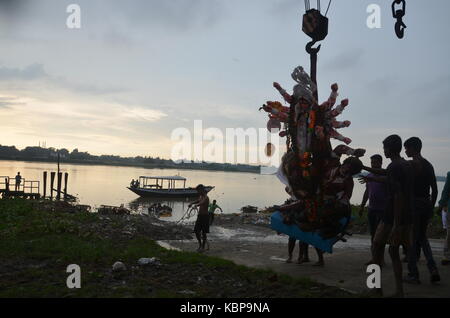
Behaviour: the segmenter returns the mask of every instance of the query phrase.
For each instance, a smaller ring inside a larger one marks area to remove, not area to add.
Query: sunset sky
[[[159,156],[169,158],[172,145],[170,134],[177,127],[193,128],[193,120],[202,119],[204,127],[231,128],[266,127],[266,115],[257,111],[266,100],[281,100],[271,83],[275,80],[290,91],[295,84],[289,75],[298,64],[309,70],[309,57],[303,48],[310,39],[301,32],[301,16],[304,12],[303,0],[101,0],[16,0],[0,2],[0,117],[2,130],[0,145],[15,145],[20,148],[46,141],[48,147],[77,149],[95,154]],[[320,101],[328,96],[330,83],[339,82],[341,98],[350,98],[350,105],[341,118],[352,121],[352,126],[341,132],[354,140],[351,146],[367,148],[369,155],[382,152],[382,139],[395,132],[405,138],[418,135],[424,141],[424,154],[435,166],[437,174],[444,175],[450,168],[450,69],[449,65],[450,45],[448,41],[450,2],[446,0],[409,1],[405,21],[407,26],[405,39],[400,40],[395,37],[389,0],[333,0],[329,12],[330,30],[319,54],[318,72]],[[382,7],[382,29],[370,29],[366,26],[367,6],[374,3]],[[81,29],[68,29],[66,7],[73,2],[81,6]],[[323,9],[329,1],[322,1]]]

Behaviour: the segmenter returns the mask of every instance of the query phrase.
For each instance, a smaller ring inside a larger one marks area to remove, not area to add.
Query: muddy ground
[[[230,215],[220,215],[215,217],[215,223],[210,229],[209,241],[211,249],[204,254],[220,257],[230,260],[238,264],[259,268],[266,268],[295,277],[308,277],[326,285],[339,287],[354,293],[364,293],[368,291],[366,284],[367,276],[365,263],[369,260],[370,238],[366,235],[354,234],[346,243],[340,242],[335,245],[333,254],[325,254],[325,267],[312,266],[317,258],[313,247],[309,251],[311,262],[299,265],[294,262],[288,265],[285,261],[287,257],[287,236],[277,234],[269,228],[267,221],[270,216]],[[441,266],[443,240],[430,240],[434,254],[441,276],[441,284],[430,284],[429,275],[423,256],[419,262],[422,285],[405,285],[405,292],[407,297],[450,297],[450,266]],[[383,271],[382,280],[385,295],[394,294],[394,279],[392,267],[389,256],[386,250],[386,266]],[[184,251],[195,251],[197,247],[196,239],[190,240],[165,240],[164,243]],[[293,254],[298,256],[298,246]],[[404,272],[406,275],[406,263],[404,263]]]

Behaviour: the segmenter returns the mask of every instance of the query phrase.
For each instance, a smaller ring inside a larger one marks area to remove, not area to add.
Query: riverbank
[[[241,224],[258,225],[268,227],[270,223],[270,213],[236,213],[232,214],[220,214],[216,221],[219,226],[229,227]],[[368,212],[367,207],[364,211],[362,216],[359,216],[359,206],[352,205],[352,215],[353,219],[348,229],[351,233],[361,235],[369,235],[368,220],[367,216]],[[447,230],[443,229],[441,216],[434,211],[432,219],[430,221],[427,232],[428,238],[435,239],[445,239]]]
[[[151,164],[127,162],[114,162],[90,160],[85,160],[63,159],[60,164],[70,164],[94,166],[104,166],[127,167],[134,167],[150,169],[166,169],[189,170],[211,171],[236,172],[258,174],[260,173],[260,167],[258,166],[241,165],[206,163],[185,163],[175,164],[177,163],[169,164]],[[31,158],[0,158],[1,161],[18,161],[27,162],[50,163],[55,163],[56,165],[55,159]]]
[[[173,242],[192,241],[191,228],[163,222],[145,215],[108,216],[82,212],[62,212],[63,207],[56,205],[23,200],[0,200],[0,255],[0,297],[150,297],[154,298],[169,297],[208,297],[240,298],[253,297],[259,298],[312,297],[353,297],[348,292],[300,277],[294,278],[271,270],[250,268],[217,257],[191,252],[168,250],[158,245],[157,240],[169,240]],[[66,271],[68,264],[78,264],[81,269],[81,289],[68,289],[66,285],[68,275]],[[139,258],[158,258],[160,264],[142,266],[138,264]],[[111,266],[118,261],[123,262],[126,268],[122,271],[114,271]]]
[[[233,215],[217,215],[207,237],[210,242],[210,250],[205,254],[230,260],[237,264],[264,269],[269,269],[281,274],[286,274],[292,277],[307,277],[324,284],[340,288],[356,295],[367,295],[368,290],[366,284],[367,276],[365,263],[370,259],[370,236],[366,235],[354,234],[345,242],[338,242],[334,247],[332,254],[325,254],[325,267],[313,266],[317,259],[315,250],[310,246],[309,252],[310,262],[301,264],[296,263],[298,255],[298,244],[294,251],[294,258],[292,263],[286,263],[288,253],[287,248],[288,237],[284,235],[278,235],[266,225],[264,225],[264,216]],[[450,266],[441,266],[443,243],[442,239],[429,239],[441,277],[441,281],[438,285],[430,283],[429,273],[423,256],[418,264],[422,285],[404,285],[406,297],[420,297],[429,298],[448,297],[450,293]],[[390,258],[386,249],[385,256],[385,266],[382,276],[382,284],[385,296],[390,296],[395,292],[394,275]],[[166,244],[184,251],[194,251],[197,245],[196,240],[183,240],[181,241],[165,241]],[[403,274],[407,274],[406,263],[403,263]]]

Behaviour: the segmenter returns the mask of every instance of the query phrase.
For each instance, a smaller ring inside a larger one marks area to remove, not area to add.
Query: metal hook
[[[320,44],[317,48],[313,48],[313,46],[318,42],[314,40],[310,42],[306,45],[306,52],[311,55],[312,54],[317,54],[320,50],[321,46]]]
[[[397,21],[395,25],[395,31],[398,38],[401,39],[404,37],[404,31],[407,27],[404,23],[403,21]]]

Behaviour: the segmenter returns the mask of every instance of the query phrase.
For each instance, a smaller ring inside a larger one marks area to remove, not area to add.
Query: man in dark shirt
[[[432,251],[426,234],[428,225],[433,213],[433,208],[436,204],[438,193],[437,184],[434,169],[431,163],[421,156],[422,143],[420,139],[415,136],[405,141],[404,145],[406,154],[411,160],[414,170],[414,198],[413,221],[413,232],[411,248],[408,253],[408,268],[409,272],[405,279],[406,282],[417,284],[420,283],[417,264],[418,258],[418,254],[421,248],[427,261],[427,266],[430,272],[432,284],[441,280],[437,268],[435,260],[433,258]],[[430,187],[431,189],[431,197],[430,194]]]
[[[386,158],[390,158],[391,162],[386,170],[382,169],[373,169],[365,166],[364,169],[375,174],[382,176],[376,180],[387,183],[387,188],[388,198],[385,212],[375,234],[373,245],[373,262],[381,266],[385,243],[389,244],[389,252],[392,262],[395,277],[396,289],[395,297],[404,297],[402,274],[402,263],[400,259],[399,248],[401,244],[409,248],[411,239],[412,212],[413,204],[413,173],[411,164],[400,156],[402,145],[402,139],[397,135],[392,135],[383,140],[383,146]]]

